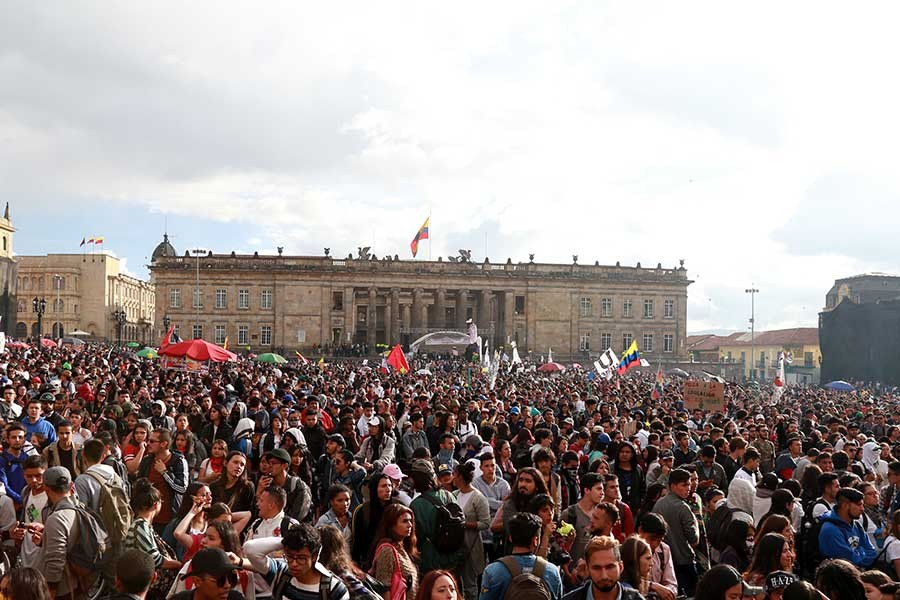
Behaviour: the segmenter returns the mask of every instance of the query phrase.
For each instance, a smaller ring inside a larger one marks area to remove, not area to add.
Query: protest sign
[[[725,412],[724,384],[713,381],[685,380],[683,390],[684,408],[688,410],[694,410],[698,409],[707,413],[718,412]]]

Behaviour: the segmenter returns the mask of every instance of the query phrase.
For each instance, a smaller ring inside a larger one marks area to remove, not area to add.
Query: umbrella
[[[425,368],[423,368],[416,371],[416,374],[421,375],[432,375],[432,373],[429,369]]]
[[[70,336],[79,337],[84,337],[92,335],[88,332],[87,332],[80,330],[76,330],[74,331],[69,334]]]
[[[264,353],[257,356],[256,359],[259,362],[278,364],[285,364],[289,361],[280,355],[275,353]]]
[[[583,370],[583,368],[581,364],[578,363],[574,363],[570,366],[574,369]]]
[[[681,377],[685,378],[691,376],[687,372],[681,369],[676,367],[667,371],[667,375]]]
[[[28,344],[22,342],[14,341],[10,341],[12,342],[7,342],[6,347],[11,348],[27,348]]]
[[[152,359],[159,357],[157,351],[152,348],[147,347],[141,350],[136,353],[137,357]]]
[[[564,366],[558,363],[554,362],[549,362],[541,365],[538,369],[538,371],[543,372],[561,372],[565,370]]]
[[[40,343],[43,347],[50,348],[54,348],[58,346],[57,342],[51,339],[47,338],[41,338]]]
[[[197,361],[204,361],[211,360],[215,362],[223,362],[236,359],[235,354],[221,347],[201,339],[194,339],[167,346],[159,350],[159,354],[162,356],[185,357]]]
[[[847,392],[852,391],[855,389],[852,385],[842,380],[838,380],[827,383],[824,387],[831,390]]]
[[[126,346],[132,348],[138,348],[142,345],[138,343],[133,341],[127,343]]]
[[[84,340],[72,337],[61,337],[61,343],[65,345],[66,344],[74,346],[83,346],[86,344]]]

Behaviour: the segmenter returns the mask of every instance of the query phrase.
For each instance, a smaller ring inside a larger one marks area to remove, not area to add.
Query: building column
[[[422,295],[424,291],[420,288],[415,288],[413,291],[412,314],[412,322],[411,326],[415,329],[422,328],[426,326],[423,322],[422,316],[423,300]],[[416,339],[421,336],[421,332],[417,331],[412,335],[413,339]]]
[[[504,293],[504,323],[503,332],[505,339],[501,341],[506,344],[507,340],[512,341],[514,338],[514,323],[515,301],[515,290],[506,290]]]
[[[434,327],[441,329],[446,328],[446,290],[442,288],[435,291],[435,307],[434,311],[435,315],[435,320]]]
[[[401,336],[400,331],[402,321],[401,319],[399,297],[400,288],[392,288],[390,304],[391,308],[390,315],[390,328],[391,332],[390,339],[391,339],[390,344],[400,343]]]
[[[351,344],[355,335],[355,291],[353,287],[348,287],[343,290],[344,298],[343,304],[344,312],[344,323],[342,339],[340,341],[344,344]]]
[[[465,330],[466,328],[466,310],[467,308],[469,291],[464,289],[458,291],[457,294],[456,324],[458,329]]]
[[[408,332],[411,327],[411,310],[410,304],[401,304],[401,314],[402,328]]]
[[[493,295],[492,290],[482,290],[480,294],[480,302],[478,318],[478,323],[479,329],[483,328],[485,332],[491,331],[490,336],[486,335],[482,336],[485,341],[490,339],[492,348],[496,338],[494,330],[494,324],[492,320],[491,302]]]
[[[367,322],[367,342],[370,352],[375,349],[376,341],[376,322],[376,311],[375,306],[376,302],[377,290],[375,287],[370,287],[368,291]]]

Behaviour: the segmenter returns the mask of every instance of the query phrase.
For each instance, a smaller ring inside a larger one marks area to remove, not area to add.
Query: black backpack
[[[713,513],[710,517],[707,532],[707,537],[711,546],[720,552],[723,552],[727,546],[726,538],[729,525],[734,519],[734,514],[740,512],[747,515],[747,513],[738,508],[729,507],[723,502]]]
[[[452,554],[460,550],[463,546],[465,533],[465,520],[462,509],[457,503],[453,501],[443,504],[427,492],[421,495],[435,507],[435,525],[432,543],[440,554]]]
[[[889,546],[896,540],[892,539],[884,544],[884,545],[877,555],[870,569],[880,571],[888,575],[892,581],[897,581],[897,573],[895,567],[887,559],[886,553]]]
[[[819,535],[822,525],[821,520],[813,516],[813,510],[818,505],[828,506],[827,502],[820,497],[804,506],[804,515],[801,521],[801,529],[798,535],[800,539],[798,546],[798,561],[801,575],[805,578],[809,578],[813,576],[816,568],[823,558],[819,550]]]

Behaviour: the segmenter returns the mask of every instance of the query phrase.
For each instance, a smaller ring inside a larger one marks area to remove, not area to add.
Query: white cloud
[[[892,30],[900,9],[889,3],[852,8],[824,3],[764,3],[745,8],[717,3],[638,5],[567,2],[430,5],[396,3],[388,5],[268,3],[251,11],[244,5],[162,3],[149,5],[86,3],[67,8],[20,3],[0,25],[0,79],[17,82],[0,90],[0,190],[38,205],[59,194],[145,206],[185,218],[200,217],[257,226],[266,237],[245,242],[251,246],[284,246],[287,253],[318,253],[327,245],[337,257],[370,243],[376,253],[408,256],[408,242],[430,210],[435,257],[469,246],[481,256],[486,232],[491,260],[525,260],[531,251],[541,260],[593,262],[674,266],[683,257],[695,284],[690,287],[689,329],[745,328],[750,309],[745,287],[760,287],[757,322],[762,327],[812,325],[834,278],[876,268],[892,270],[874,249],[893,240],[885,224],[896,221],[900,176],[896,174],[893,146],[900,133],[900,88],[890,75],[900,44]],[[851,175],[858,199],[833,182]],[[867,235],[854,241],[857,226]]]

